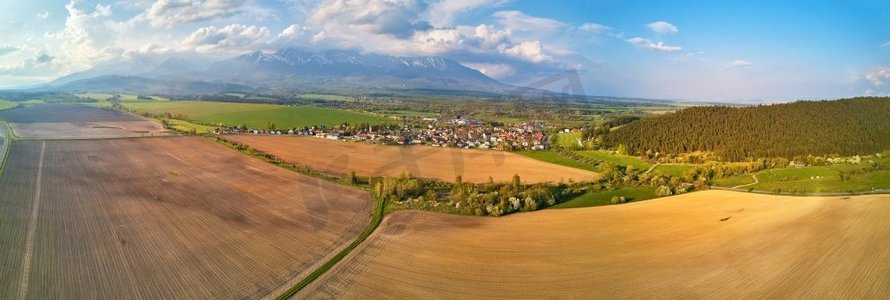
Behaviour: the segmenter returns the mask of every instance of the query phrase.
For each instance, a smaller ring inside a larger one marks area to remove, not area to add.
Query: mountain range
[[[173,57],[157,63],[142,61],[107,65],[61,77],[39,88],[69,92],[121,92],[145,94],[196,94],[282,90],[318,92],[332,92],[348,90],[383,91],[416,90],[469,91],[475,92],[500,93],[509,91],[513,88],[450,59],[433,56],[423,56],[415,57],[366,54],[348,50],[333,50],[317,52],[291,48],[286,48],[271,52],[257,51],[217,62],[203,68],[198,67],[185,58]]]

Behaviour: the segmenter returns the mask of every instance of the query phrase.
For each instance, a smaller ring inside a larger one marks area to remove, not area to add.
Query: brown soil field
[[[400,211],[389,215],[369,239],[333,268],[298,294],[298,298],[371,299],[407,298],[411,299],[576,298],[612,299],[621,298],[844,299],[887,299],[890,295],[890,201],[890,195],[819,198],[765,195],[722,191],[705,191],[632,204],[517,214],[499,218],[467,217],[416,211]]]
[[[137,121],[144,120],[143,118],[124,112],[108,108],[98,108],[84,105],[64,104],[41,104],[0,111],[0,118],[11,123],[56,123],[79,122],[116,122]]]
[[[106,138],[139,137],[164,136],[170,135],[168,131],[158,122],[150,120],[144,120],[142,121],[116,122],[94,122],[60,123],[11,123],[14,134],[21,139],[97,139]]]
[[[257,298],[277,295],[275,290],[307,275],[319,264],[354,240],[369,223],[373,202],[368,193],[282,169],[242,154],[206,139],[194,137],[170,137],[166,138],[46,141],[16,141],[13,145],[9,165],[0,179],[0,241],[0,299],[198,299]]]
[[[599,177],[598,173],[543,162],[508,152],[488,150],[444,148],[424,146],[388,146],[354,142],[335,141],[309,137],[242,135],[233,135],[223,137],[231,141],[247,145],[267,153],[273,154],[288,162],[306,166],[325,173],[343,175],[354,170],[359,176],[397,176],[406,171],[417,177],[430,178],[453,181],[459,174],[465,182],[486,183],[490,177],[497,181],[509,181],[517,173],[525,183],[554,182],[572,179],[578,181],[593,180]]]
[[[170,135],[159,122],[112,109],[98,108],[80,105],[47,104],[45,105],[37,105],[0,111],[0,119],[5,120],[9,123],[15,135],[23,139],[85,139],[160,136]]]

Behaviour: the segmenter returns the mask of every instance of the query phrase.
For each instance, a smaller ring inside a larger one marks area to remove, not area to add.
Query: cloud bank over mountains
[[[118,2],[98,0],[71,0],[64,5],[48,0],[37,0],[20,15],[28,15],[8,22],[22,26],[19,35],[10,35],[14,27],[0,27],[0,33],[13,37],[0,44],[0,87],[35,83],[96,67],[143,60],[195,56],[197,65],[228,59],[258,50],[270,53],[283,48],[298,48],[317,51],[334,49],[402,56],[442,56],[478,70],[489,76],[508,83],[520,85],[569,70],[578,70],[591,93],[672,98],[721,98],[734,91],[758,90],[761,95],[795,94],[784,90],[768,93],[766,79],[780,79],[791,71],[764,77],[770,66],[759,57],[743,50],[720,47],[719,51],[705,51],[714,47],[693,38],[708,28],[683,26],[695,20],[653,14],[647,18],[629,20],[553,14],[541,9],[526,9],[523,4],[508,0],[138,0]],[[851,76],[853,80],[838,83],[879,92],[885,86],[874,86],[872,71],[882,65],[873,65]],[[582,7],[603,5],[581,1],[564,4]],[[884,40],[877,43],[879,51],[890,51]],[[757,93],[745,92],[739,97],[755,97]],[[700,81],[711,77],[706,85]],[[681,84],[686,93],[679,93]]]

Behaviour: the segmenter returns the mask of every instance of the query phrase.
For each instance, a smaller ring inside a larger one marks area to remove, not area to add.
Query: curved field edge
[[[881,280],[890,274],[890,251],[886,251],[889,240],[880,238],[890,233],[890,221],[882,216],[890,210],[889,195],[874,195],[850,197],[791,197],[720,191],[706,191],[624,205],[564,210],[547,210],[498,218],[454,216],[417,211],[402,211],[388,215],[374,234],[338,265],[298,294],[297,298],[420,298],[439,297],[456,298],[519,297],[528,298],[561,296],[568,297],[644,297],[656,294],[698,298],[703,297],[755,298],[859,295],[866,298],[883,298],[890,294],[890,286],[882,286]],[[829,237],[844,237],[840,241]]]

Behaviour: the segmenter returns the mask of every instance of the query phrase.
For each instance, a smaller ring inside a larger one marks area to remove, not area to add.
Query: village
[[[343,124],[330,128],[324,125],[309,126],[300,128],[276,128],[271,122],[267,129],[248,128],[244,125],[232,127],[222,126],[212,132],[217,135],[240,134],[309,136],[333,140],[351,140],[396,145],[427,145],[437,147],[468,148],[515,151],[522,150],[546,150],[549,146],[544,124],[540,123],[503,124],[497,123],[488,123],[458,116],[453,118],[423,118],[418,121],[396,125]]]

